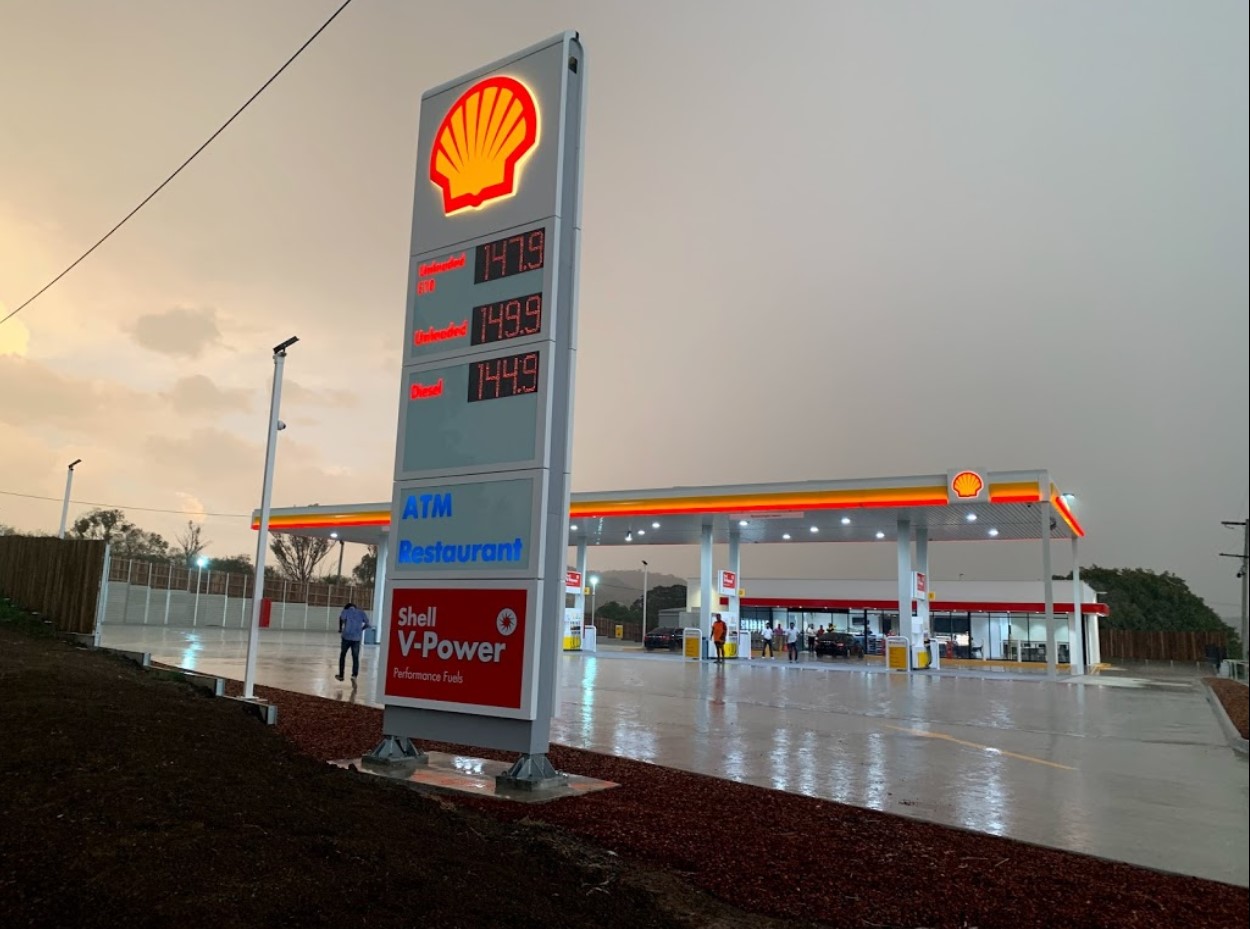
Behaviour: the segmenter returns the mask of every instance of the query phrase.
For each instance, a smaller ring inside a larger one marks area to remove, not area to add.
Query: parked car
[[[660,627],[647,632],[643,640],[644,648],[648,651],[657,649],[678,650],[682,649],[683,630],[679,628],[667,627]]]
[[[862,638],[846,632],[832,632],[817,636],[815,651],[818,657],[824,655],[847,658],[851,657],[862,658],[864,653],[863,648]]]

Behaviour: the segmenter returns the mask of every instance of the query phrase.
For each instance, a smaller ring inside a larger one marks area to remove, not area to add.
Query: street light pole
[[[70,498],[75,465],[81,463],[82,459],[76,459],[67,466],[67,478],[62,511],[58,535],[58,538],[63,539],[65,535]]]
[[[245,666],[243,699],[254,699],[254,686],[256,655],[258,645],[259,625],[264,589],[265,560],[270,513],[272,485],[275,465],[283,368],[287,349],[298,341],[298,337],[292,337],[273,348],[274,372],[262,491],[253,592],[252,616],[249,626]]]
[[[331,534],[331,537],[337,539],[340,547],[336,576],[341,582],[343,565],[344,549],[344,540],[338,537],[336,532]]]
[[[642,636],[645,640],[647,622],[647,605],[648,583],[648,563],[645,559],[641,561],[644,570],[642,600]]]
[[[1247,623],[1250,616],[1248,612],[1248,586],[1250,586],[1250,562],[1247,557],[1250,553],[1250,519],[1240,521],[1222,521],[1222,525],[1229,528],[1239,527],[1243,529],[1243,549],[1240,554],[1220,553],[1222,557],[1238,558],[1242,565],[1236,576],[1242,581],[1241,588],[1240,630],[1243,660],[1250,656],[1250,628]]]

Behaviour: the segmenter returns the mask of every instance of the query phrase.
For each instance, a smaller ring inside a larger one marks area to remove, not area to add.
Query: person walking
[[[352,658],[352,671],[351,678],[354,685],[358,677],[361,642],[364,630],[370,628],[368,616],[351,602],[347,602],[339,617],[339,627],[341,642],[338,669],[336,680],[343,682],[346,656],[350,650]]]
[[[727,631],[727,625],[721,616],[717,614],[716,618],[712,624],[711,629],[711,635],[713,643],[715,647],[716,654],[715,663],[724,663],[724,649]]]
[[[775,657],[775,653],[773,644],[774,634],[773,624],[770,619],[761,632],[762,647],[761,658],[766,657]]]
[[[799,632],[792,620],[786,632],[788,655],[788,660],[794,662],[798,662],[799,640]]]

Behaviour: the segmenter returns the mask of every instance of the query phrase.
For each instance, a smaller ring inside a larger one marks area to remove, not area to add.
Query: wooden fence
[[[85,540],[67,540],[43,537],[1,536],[0,541],[0,592],[20,607],[51,619],[60,632],[87,634],[94,632],[107,545],[103,541]]]
[[[1210,645],[1227,648],[1227,635],[1221,631],[1154,631],[1111,629],[1100,627],[1099,632],[1102,659],[1201,661],[1207,660],[1206,647]]]

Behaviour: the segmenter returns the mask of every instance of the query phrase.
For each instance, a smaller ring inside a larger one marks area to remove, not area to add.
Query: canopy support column
[[[927,591],[929,577],[928,554],[928,539],[926,526],[916,526],[914,531],[915,537],[915,562],[914,571],[924,575],[926,582],[926,590],[922,592],[916,592],[916,611],[918,632],[921,636],[926,635],[932,636],[933,632],[930,622],[930,612]]]
[[[899,518],[897,525],[897,581],[899,625],[898,634],[906,637],[911,644],[915,641],[915,626],[912,615],[911,576],[912,567],[911,554],[911,522],[905,518]]]
[[[1039,485],[1041,499],[1039,503],[1040,527],[1042,546],[1042,566],[1044,595],[1047,676],[1053,678],[1057,676],[1057,655],[1054,604],[1053,576],[1051,554],[1051,529],[1052,509],[1049,497],[1049,478],[1044,476]]]
[[[372,621],[374,628],[374,641],[380,644],[385,641],[386,630],[388,618],[386,614],[387,608],[385,601],[387,566],[389,555],[389,533],[383,533],[376,546],[375,572],[373,595]]]
[[[1078,546],[1078,537],[1073,533],[1072,542],[1072,586],[1073,608],[1069,630],[1069,639],[1071,670],[1072,675],[1083,675],[1086,671],[1085,624],[1083,620],[1083,608]]]
[[[704,642],[710,637],[713,588],[713,526],[709,523],[704,523],[701,528],[700,567],[700,597],[699,626]]]

